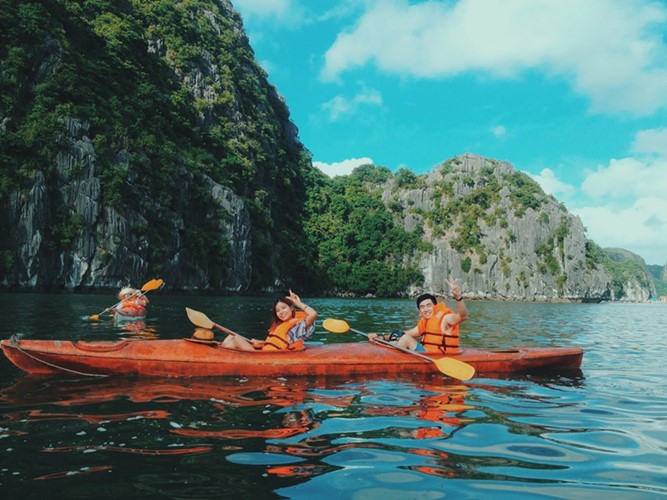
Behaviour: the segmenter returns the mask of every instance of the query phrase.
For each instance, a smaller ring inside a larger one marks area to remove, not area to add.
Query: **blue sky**
[[[453,156],[469,152],[509,162],[518,170],[529,174],[583,221],[589,237],[603,247],[621,247],[641,255],[648,264],[667,264],[667,1],[641,0],[231,0],[241,15],[255,55],[288,105],[302,143],[311,151],[315,165],[330,176],[348,173],[357,165],[370,162],[395,170],[404,166],[416,173],[426,173]]]

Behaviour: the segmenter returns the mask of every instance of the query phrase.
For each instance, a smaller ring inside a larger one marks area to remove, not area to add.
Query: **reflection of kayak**
[[[22,340],[11,339],[0,341],[0,346],[9,360],[24,371],[35,374],[66,373],[89,375],[130,375],[187,377],[200,376],[239,376],[370,375],[403,376],[409,373],[431,374],[436,370],[432,363],[416,356],[370,343],[352,343],[317,345],[307,345],[299,350],[287,351],[246,352],[228,349],[213,341],[196,342],[191,339],[157,340],[127,339],[120,341],[106,341]],[[583,355],[580,348],[525,348],[490,350],[466,348],[455,358],[473,365],[478,375],[550,371],[579,370]]]
[[[99,379],[72,377],[36,376],[19,377],[13,385],[0,389],[0,401],[21,407],[44,406],[48,407],[52,405],[67,407],[89,406],[111,401],[126,400],[135,403],[157,402],[168,403],[186,400],[212,401],[216,404],[236,407],[273,405],[279,407],[287,407],[313,399],[313,395],[308,393],[309,383],[306,379],[296,379],[290,382],[289,387],[273,378],[255,377],[241,381],[237,378],[225,377],[172,378],[168,377],[110,377]],[[332,396],[322,394],[317,396],[318,401],[334,406],[346,406],[350,404],[352,395]],[[156,413],[157,409],[142,406],[142,411],[147,410]],[[82,412],[76,411],[75,415],[80,416]],[[340,383],[344,383],[347,379],[340,379]]]

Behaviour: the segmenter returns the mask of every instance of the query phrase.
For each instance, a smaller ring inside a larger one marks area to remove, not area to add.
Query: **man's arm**
[[[419,338],[421,334],[420,333],[416,325],[415,327],[414,327],[410,329],[404,330],[405,334],[406,334],[414,338]]]
[[[450,314],[444,316],[441,325],[442,331],[446,331],[451,328],[465,321],[468,317],[468,312],[464,303],[460,286],[454,281],[450,279],[445,279],[450,288],[453,297],[457,304],[457,312]]]

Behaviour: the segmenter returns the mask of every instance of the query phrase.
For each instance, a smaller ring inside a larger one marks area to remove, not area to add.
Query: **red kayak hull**
[[[230,376],[331,376],[378,375],[395,376],[416,373],[432,374],[438,372],[435,364],[419,357],[387,347],[370,343],[349,343],[318,345],[306,345],[303,349],[292,351],[248,352],[222,348],[218,342],[195,341],[191,339],[157,340],[126,339],[119,341],[107,341],[21,340],[9,339],[0,341],[0,346],[9,360],[19,368],[30,374],[125,375],[181,377]],[[477,376],[493,374],[580,370],[583,354],[580,348],[525,348],[490,350],[466,348],[455,358],[473,365]]]

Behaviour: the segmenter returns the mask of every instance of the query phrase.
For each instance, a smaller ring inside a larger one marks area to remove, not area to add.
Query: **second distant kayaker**
[[[146,309],[149,302],[145,295],[141,295],[139,290],[129,287],[124,287],[118,292],[118,297],[122,302],[116,307],[112,309],[118,315],[126,317],[142,317],[146,316]]]

